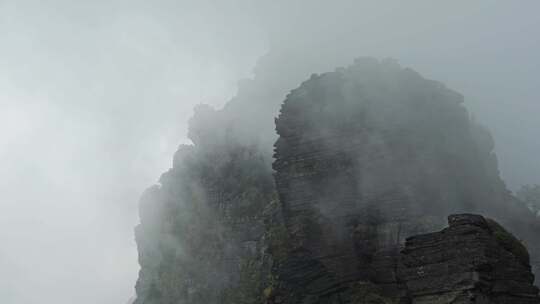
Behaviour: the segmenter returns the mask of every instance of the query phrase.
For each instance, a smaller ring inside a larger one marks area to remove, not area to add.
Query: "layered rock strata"
[[[462,103],[464,97],[439,83],[424,78],[410,69],[404,69],[392,61],[381,62],[371,59],[360,59],[351,67],[312,77],[288,95],[276,120],[276,130],[280,136],[275,145],[275,178],[286,226],[291,238],[293,259],[310,266],[301,266],[305,271],[314,274],[295,281],[306,291],[306,296],[324,296],[328,290],[350,290],[351,283],[359,281],[374,283],[384,289],[387,295],[399,297],[400,284],[396,274],[399,247],[409,235],[438,230],[445,225],[445,215],[457,211],[496,210],[505,204],[506,190],[498,175],[495,159],[482,129],[471,121]],[[312,286],[318,286],[316,295],[311,294]]]
[[[221,110],[199,105],[190,123],[189,136],[194,144],[181,146],[174,158],[172,168],[160,177],[160,184],[150,188],[142,197],[140,207],[141,224],[135,229],[141,269],[136,287],[137,295],[136,304],[151,304],[334,303],[362,303],[367,297],[374,303],[394,303],[406,300],[406,288],[399,275],[399,252],[407,237],[438,230],[444,226],[446,215],[455,212],[478,212],[495,218],[526,241],[537,257],[540,250],[536,232],[540,232],[540,224],[509,194],[499,176],[491,138],[488,132],[470,120],[461,95],[392,62],[366,58],[358,60],[350,67],[311,77],[286,97],[275,125],[279,138],[275,144],[275,155],[272,159],[271,146],[275,139],[272,121],[287,85],[284,77],[258,76],[241,87],[238,95]]]
[[[533,285],[534,277],[531,272],[528,253],[524,245],[497,223],[477,215],[462,214],[449,216],[449,227],[439,232],[415,236],[407,239],[406,246],[402,254],[403,269],[401,275],[413,304],[429,304],[433,303],[442,304],[527,304],[540,303],[538,288]]]

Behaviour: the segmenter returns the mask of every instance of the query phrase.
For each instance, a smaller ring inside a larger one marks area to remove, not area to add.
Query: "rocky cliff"
[[[271,258],[266,252],[265,223],[273,222],[272,217],[265,214],[275,214],[276,198],[271,166],[272,148],[275,136],[272,114],[277,111],[285,84],[283,79],[273,78],[264,73],[258,73],[254,79],[241,82],[237,95],[220,111],[204,105],[197,106],[189,123],[189,137],[193,144],[180,146],[173,159],[172,168],[161,176],[158,184],[146,190],[140,201],[140,223],[135,230],[141,268],[136,286],[137,298],[134,304],[173,303],[247,303],[262,302],[263,292],[270,268]],[[276,230],[270,229],[274,236]]]
[[[367,297],[375,301],[408,301],[406,283],[399,275],[401,250],[408,236],[440,230],[445,225],[447,214],[458,212],[478,212],[495,218],[526,241],[536,257],[540,251],[534,234],[540,231],[539,222],[509,194],[499,176],[492,140],[488,132],[470,120],[461,95],[390,60],[381,62],[366,57],[345,68],[311,77],[287,95],[275,122],[278,138],[272,135],[272,120],[282,99],[280,94],[287,86],[281,81],[273,82],[267,77],[258,77],[241,88],[239,94],[224,109],[217,111],[205,106],[198,107],[190,125],[189,135],[194,144],[180,147],[174,158],[173,167],[160,178],[160,185],[148,189],[142,198],[140,206],[141,224],[135,229],[141,269],[136,288],[137,296],[136,304],[169,303],[362,303]],[[271,143],[275,141],[275,153],[272,157]]]
[[[534,277],[531,273],[528,251],[523,244],[496,222],[477,215],[467,214],[449,216],[449,227],[441,231],[412,237],[407,239],[405,248],[400,257],[401,262],[399,274],[400,279],[405,283],[407,294],[413,304],[430,303],[444,304],[469,303],[506,303],[519,304],[540,303],[538,288],[533,285]]]

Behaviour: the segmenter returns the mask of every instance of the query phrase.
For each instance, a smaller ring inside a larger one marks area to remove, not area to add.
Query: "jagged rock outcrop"
[[[399,248],[407,236],[436,230],[444,226],[446,214],[458,212],[481,212],[497,218],[509,219],[507,211],[512,208],[508,193],[499,176],[491,139],[488,133],[472,121],[462,103],[464,97],[439,83],[422,77],[416,72],[401,67],[393,61],[379,61],[367,58],[358,60],[350,67],[319,75],[314,75],[287,96],[276,122],[276,130],[280,136],[275,145],[275,177],[285,223],[291,239],[290,259],[286,262],[281,276],[286,290],[295,289],[301,296],[285,303],[301,303],[309,298],[310,303],[326,303],[327,295],[339,292],[341,298],[348,298],[351,292],[351,284],[358,281],[374,283],[390,298],[399,298],[401,287],[396,273]],[[286,268],[301,268],[306,275],[291,274]]]
[[[136,304],[349,303],[397,303],[407,300],[405,283],[399,276],[400,250],[408,236],[442,229],[447,214],[458,212],[478,212],[495,218],[526,241],[536,255],[540,250],[534,231],[540,232],[540,223],[531,221],[524,207],[520,209],[501,181],[489,132],[472,122],[463,106],[461,95],[389,60],[381,62],[368,58],[357,60],[352,66],[320,75],[314,75],[287,96],[275,124],[278,135],[273,159],[271,147],[275,140],[272,119],[288,87],[284,77],[272,84],[272,77],[258,76],[242,85],[237,96],[221,110],[199,105],[190,123],[189,136],[194,144],[181,146],[174,157],[172,168],[161,176],[159,184],[148,189],[140,200],[140,222],[135,231],[141,269],[136,287],[137,295]]]
[[[524,245],[493,220],[487,220],[479,215],[465,214],[449,216],[449,227],[439,232],[415,236],[408,239],[401,260],[403,264],[400,275],[405,283],[408,294],[414,304],[470,304],[474,303],[483,304],[501,304],[505,303],[520,304],[540,303],[539,290],[533,285],[534,277],[531,272],[528,253]]]
[[[236,304],[262,302],[270,275],[271,256],[266,252],[267,244],[266,235],[273,237],[272,244],[280,244],[283,240],[275,238],[283,235],[280,222],[280,210],[277,204],[271,166],[272,158],[272,146],[276,137],[274,130],[273,118],[282,100],[282,96],[295,85],[295,77],[275,77],[273,58],[262,59],[260,70],[253,79],[243,81],[236,96],[219,111],[205,105],[196,106],[193,118],[189,122],[189,137],[194,144],[180,146],[174,157],[172,168],[161,176],[159,184],[151,187],[143,195],[140,201],[140,223],[135,230],[141,268],[136,286],[137,299],[134,304],[198,304],[227,303]]]
[[[477,148],[470,133],[471,126],[460,95],[445,88],[441,84],[424,79],[415,72],[400,67],[392,62],[381,63],[371,59],[358,60],[352,67],[321,75],[314,75],[287,96],[276,122],[276,128],[279,135],[275,157],[276,183],[288,229],[293,239],[293,252],[301,255],[300,261],[312,261],[313,272],[325,270],[332,274],[328,287],[316,289],[324,297],[324,289],[337,285],[341,290],[354,281],[375,281],[377,274],[391,272],[393,265],[382,269],[374,268],[381,252],[394,252],[405,237],[443,225],[442,217],[452,209],[475,204],[485,192],[479,189],[470,189],[469,185],[486,183],[486,175],[472,170],[474,162],[481,160],[469,150]],[[391,274],[388,284],[396,284],[395,274]],[[321,285],[318,281],[304,283],[308,291],[310,284]]]
[[[160,186],[155,186],[146,191],[141,200],[141,224],[135,229],[141,269],[136,288],[138,297],[135,304],[166,303],[184,303],[188,304],[211,303],[251,303],[262,296],[263,280],[267,274],[263,252],[263,235],[265,231],[263,212],[265,207],[273,198],[274,188],[270,168],[264,156],[257,147],[235,141],[234,137],[213,133],[212,129],[199,130],[197,125],[192,125],[191,134],[195,146],[182,146],[175,155],[172,169],[160,177]],[[198,115],[212,115],[211,112]]]

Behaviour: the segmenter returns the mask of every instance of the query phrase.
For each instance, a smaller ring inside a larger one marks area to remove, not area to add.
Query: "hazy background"
[[[250,76],[258,58],[269,52],[300,53],[329,67],[350,62],[357,56],[393,57],[427,77],[441,81],[465,95],[467,106],[479,121],[488,126],[495,136],[503,176],[512,190],[524,183],[540,183],[539,139],[540,119],[540,1],[343,1],[148,1],[0,0],[0,176],[0,302],[4,304],[96,304],[123,304],[131,297],[138,270],[137,255],[132,230],[137,221],[137,197],[170,166],[172,155],[178,144],[186,142],[186,124],[194,105],[202,102],[220,106],[235,93],[237,80]],[[303,56],[296,56],[282,66],[294,68]]]

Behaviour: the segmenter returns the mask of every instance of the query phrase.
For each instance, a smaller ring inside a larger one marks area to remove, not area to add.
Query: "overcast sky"
[[[123,304],[132,296],[138,268],[133,229],[137,222],[137,199],[144,188],[154,183],[162,172],[170,166],[172,155],[178,145],[186,142],[186,123],[195,104],[206,103],[219,107],[235,93],[237,80],[250,76],[257,59],[266,53],[287,50],[318,56],[330,67],[352,61],[357,56],[393,57],[427,77],[441,81],[464,94],[467,106],[494,134],[504,179],[512,189],[524,183],[540,183],[539,139],[540,121],[540,1],[465,1],[264,1],[92,0],[0,0],[0,206],[0,302],[4,304],[96,304]]]

